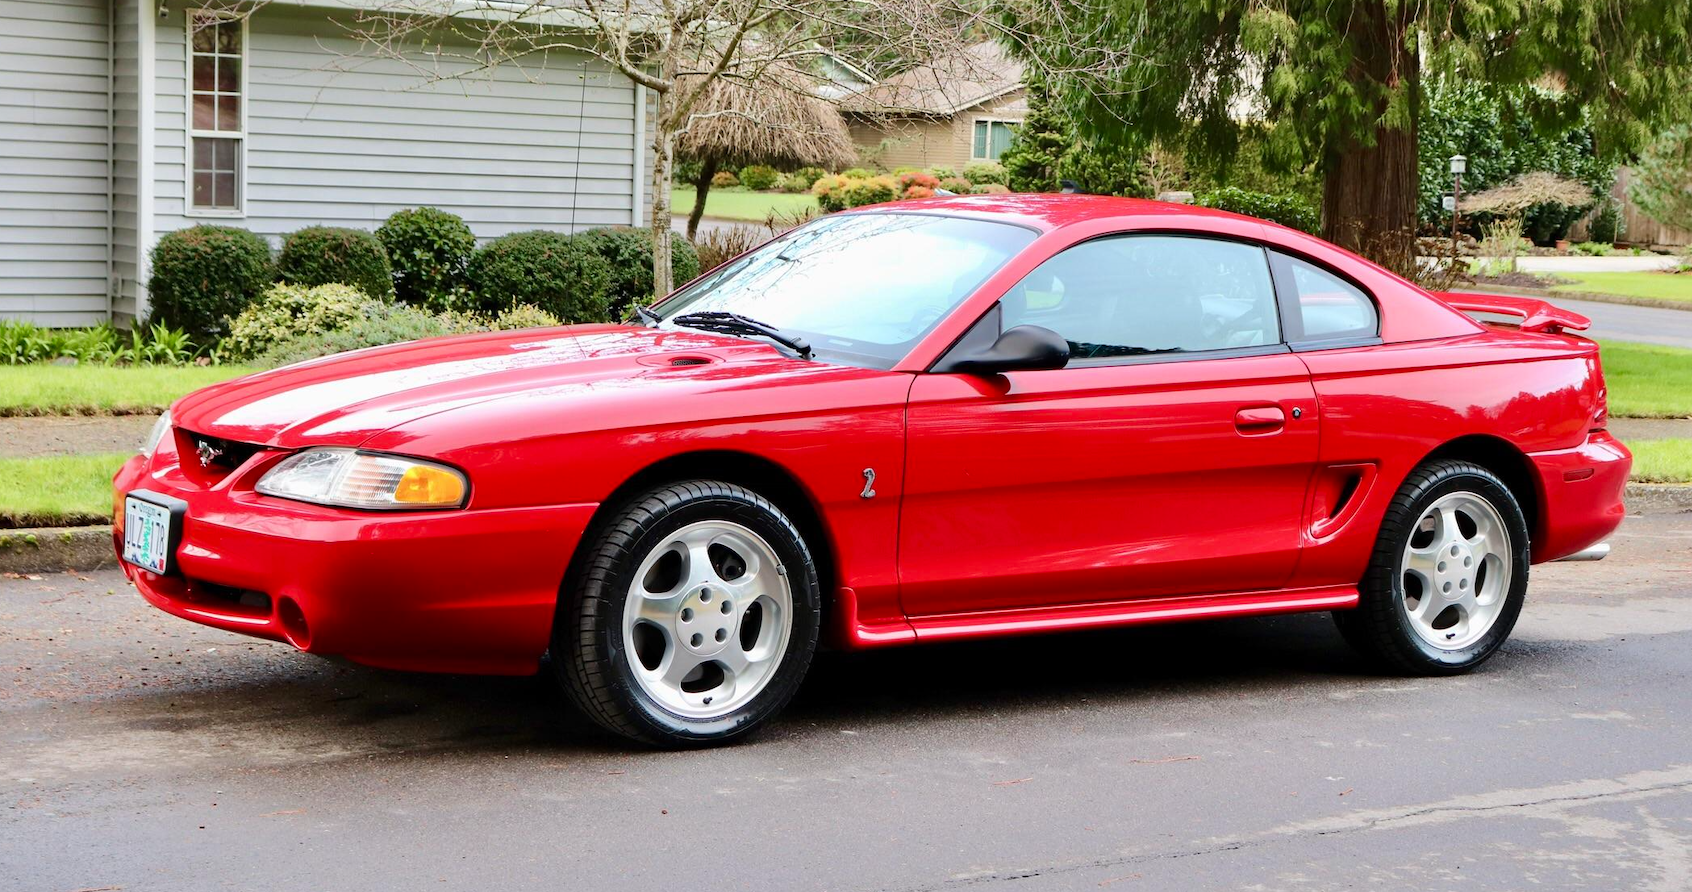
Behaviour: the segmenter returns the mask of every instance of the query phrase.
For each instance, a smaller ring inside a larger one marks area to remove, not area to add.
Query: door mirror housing
[[[988,346],[971,346],[967,337],[934,368],[936,372],[989,375],[1015,371],[1055,370],[1063,368],[1070,359],[1070,345],[1061,335],[1044,327],[1024,324],[1012,327],[1001,334]]]

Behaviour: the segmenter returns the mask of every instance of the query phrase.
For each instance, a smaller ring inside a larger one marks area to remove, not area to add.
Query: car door
[[[1008,291],[980,324],[1041,325],[1069,340],[1072,358],[1064,369],[990,375],[922,374],[914,381],[909,403],[906,485],[901,512],[899,566],[902,605],[914,616],[1275,588],[1286,584],[1299,557],[1301,511],[1317,451],[1315,400],[1307,369],[1283,342],[1267,253],[1255,244],[1185,235],[1116,235],[1081,243],[1050,258]]]

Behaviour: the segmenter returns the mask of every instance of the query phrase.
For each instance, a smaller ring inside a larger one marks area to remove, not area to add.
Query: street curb
[[[1628,483],[1625,490],[1626,506],[1629,514],[1674,514],[1692,512],[1692,484]]]
[[[0,530],[0,573],[33,573],[99,569],[117,564],[111,539],[112,527],[102,526]],[[1625,493],[1627,513],[1638,515],[1660,515],[1692,512],[1692,484],[1627,483]]]
[[[1473,292],[1464,292],[1461,288],[1456,290],[1462,293],[1476,293],[1493,292],[1503,294],[1527,296],[1553,301],[1561,299],[1684,311],[1692,311],[1692,301],[1678,301],[1663,299],[1636,297],[1579,291],[1557,291],[1511,286],[1484,284],[1476,284]]]
[[[17,529],[0,529],[0,572],[13,573],[55,572],[66,570],[92,570],[116,564],[112,540],[112,526]]]

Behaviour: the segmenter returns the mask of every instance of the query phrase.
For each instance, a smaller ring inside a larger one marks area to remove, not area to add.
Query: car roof
[[[1156,227],[1178,216],[1190,223],[1195,217],[1266,222],[1224,211],[1193,205],[1123,197],[1056,193],[1000,193],[950,196],[910,200],[867,206],[855,210],[859,212],[927,212],[995,220],[1022,225],[1044,232],[1051,232],[1071,225],[1108,219],[1121,223],[1125,228]]]

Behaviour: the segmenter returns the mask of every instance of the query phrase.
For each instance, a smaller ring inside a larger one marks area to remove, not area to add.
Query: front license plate
[[[155,502],[131,493],[125,500],[123,559],[127,562],[156,574],[164,575],[170,572],[175,543],[179,542],[182,508]]]

